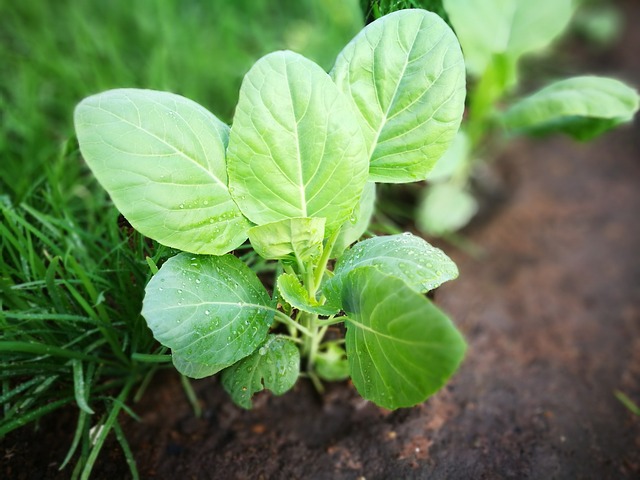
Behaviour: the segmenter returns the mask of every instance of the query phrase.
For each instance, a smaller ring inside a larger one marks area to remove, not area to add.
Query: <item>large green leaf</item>
[[[253,227],[247,232],[253,248],[258,254],[267,259],[282,259],[293,255],[304,262],[312,257],[320,254],[324,235],[325,218],[291,218]]]
[[[228,151],[228,167],[230,187],[234,198],[245,215],[257,225],[295,217],[326,217],[325,232],[327,236],[341,226],[357,203],[367,178],[367,151],[351,103],[335,86],[328,75],[316,64],[293,52],[283,51],[269,54],[258,61],[246,75],[241,88],[239,101],[230,135]]]
[[[457,39],[445,22],[435,14],[422,10],[403,10],[385,16],[370,24],[348,44],[338,57],[331,74],[338,87],[352,98],[360,114],[360,122],[370,153],[370,180],[378,182],[411,182],[424,179],[440,156],[446,151],[460,124],[464,107],[465,91],[465,73],[463,59]]]
[[[337,304],[343,290],[343,284],[351,271],[364,266],[372,266],[387,274],[392,275],[403,280],[409,287],[417,292],[423,293],[433,289],[445,282],[458,277],[458,270],[454,262],[441,250],[432,246],[422,238],[408,233],[396,235],[375,237],[359,242],[341,256],[334,268],[334,276],[323,285],[322,291],[333,304]]]
[[[504,54],[514,62],[523,54],[544,48],[565,29],[573,13],[572,0],[443,0],[443,4],[462,46],[468,71],[472,75],[479,77],[484,73],[494,56]]]
[[[402,280],[386,274],[373,267],[360,267],[349,273],[344,284],[342,302],[346,315],[346,347],[352,381],[361,395],[381,406],[391,409],[416,405],[441,388],[461,363],[466,347],[464,339],[448,318],[425,297],[407,286]]]
[[[146,287],[142,313],[156,340],[171,349],[175,359],[174,364],[183,374],[198,377],[211,375],[252,353],[263,341],[272,322],[274,312],[268,308],[270,297],[256,275],[240,260],[233,255],[217,256],[194,256],[184,252],[167,261]]]
[[[270,334],[267,338],[266,342],[253,353],[223,371],[221,380],[224,388],[229,393],[236,404],[249,410],[252,406],[251,398],[254,394],[266,388],[276,395],[281,395],[293,387],[299,375],[300,361],[299,351],[294,342],[285,338]]]
[[[223,254],[240,245],[247,237],[248,222],[243,216],[228,192],[225,156],[229,128],[208,111],[196,103],[178,95],[148,90],[118,89],[85,98],[75,109],[75,125],[82,154],[94,174],[111,196],[116,206],[137,230],[163,244],[194,253]]]
[[[638,92],[616,79],[592,76],[584,76],[561,80],[550,85],[516,103],[503,116],[504,125],[513,130],[541,134],[556,132],[566,133],[580,140],[588,140],[618,125],[632,120],[638,109],[639,101]]]

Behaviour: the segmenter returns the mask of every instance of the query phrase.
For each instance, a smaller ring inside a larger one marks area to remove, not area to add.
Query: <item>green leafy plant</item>
[[[465,94],[464,65],[460,47],[450,28],[437,15],[421,10],[408,10],[387,15],[366,27],[340,53],[330,74],[308,59],[290,51],[274,52],[257,61],[245,76],[231,128],[195,102],[171,93],[131,89],[110,90],[83,100],[75,110],[75,124],[82,155],[121,213],[143,234],[182,252],[167,260],[146,286],[142,312],[156,339],[171,350],[174,365],[182,373],[196,379],[221,372],[223,385],[237,404],[250,408],[252,394],[266,388],[279,395],[290,389],[301,374],[308,375],[321,389],[321,380],[351,379],[363,397],[390,409],[418,404],[442,386],[461,363],[466,343],[451,322],[424,294],[458,275],[456,266],[443,252],[411,234],[369,238],[352,246],[366,231],[375,198],[375,182],[402,183],[423,179],[454,138],[461,120]],[[263,283],[244,260],[257,254],[273,264],[274,278]],[[242,259],[232,253],[248,240],[253,250]],[[340,324],[347,328],[345,338],[340,338]]]
[[[493,157],[496,134],[508,137],[523,134],[535,136],[553,133],[564,133],[578,140],[586,141],[623,123],[631,121],[638,109],[639,98],[636,91],[618,80],[595,76],[581,76],[557,81],[526,97],[513,99],[513,92],[519,87],[518,66],[524,56],[547,48],[566,28],[574,13],[575,7],[573,0],[546,0],[535,2],[523,0],[443,0],[442,4],[462,46],[468,74],[472,82],[465,121],[452,147],[443,157],[428,178],[430,184],[425,190],[416,215],[417,226],[423,232],[434,235],[445,235],[465,226],[477,211],[478,205],[472,193],[472,182],[479,158]]]

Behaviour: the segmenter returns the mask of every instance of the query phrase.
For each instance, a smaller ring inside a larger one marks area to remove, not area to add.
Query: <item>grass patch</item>
[[[107,436],[113,433],[122,447],[133,477],[137,478],[133,456],[118,420],[123,410],[134,415],[128,405],[140,395],[156,369],[170,364],[170,355],[155,342],[140,314],[143,291],[154,265],[172,252],[138,235],[123,222],[80,158],[73,135],[72,114],[75,105],[85,96],[111,88],[132,87],[168,90],[196,100],[230,123],[242,77],[257,58],[273,50],[288,48],[301,52],[329,69],[337,53],[363,25],[357,0],[287,0],[279,3],[268,0],[204,1],[197,0],[105,2],[62,0],[54,2],[0,2],[0,61],[4,67],[0,82],[0,251],[0,437],[29,424],[66,405],[75,404],[79,409],[74,438],[62,466],[75,463],[72,478],[88,478]]]

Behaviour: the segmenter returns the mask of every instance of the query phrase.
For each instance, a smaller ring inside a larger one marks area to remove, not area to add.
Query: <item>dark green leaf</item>
[[[267,340],[253,353],[222,372],[222,383],[225,390],[229,393],[236,404],[249,410],[252,406],[251,398],[254,394],[266,388],[276,395],[281,395],[293,387],[299,375],[300,355],[297,346],[290,340],[274,335],[268,335]]]

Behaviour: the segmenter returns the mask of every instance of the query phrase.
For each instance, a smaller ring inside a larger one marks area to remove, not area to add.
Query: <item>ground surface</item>
[[[436,302],[451,314],[468,339],[469,353],[462,367],[448,387],[419,407],[389,413],[361,400],[349,384],[333,384],[321,399],[305,381],[283,397],[260,395],[252,412],[233,407],[215,378],[194,383],[204,411],[201,419],[195,419],[175,374],[160,374],[136,410],[143,423],[127,422],[127,432],[143,478],[226,479],[308,479],[494,479],[625,479],[640,478],[640,419],[629,413],[613,395],[619,389],[640,401],[640,124],[614,132],[585,147],[560,138],[542,142],[520,141],[512,145],[498,164],[508,181],[508,195],[490,216],[466,232],[483,253],[479,259],[444,245],[460,267],[461,277],[437,292]],[[37,436],[20,433],[2,442],[0,477],[25,479],[68,478],[56,471],[75,418],[58,416]],[[629,31],[615,52],[587,57],[592,72],[621,73],[632,84],[640,86],[640,60],[636,50],[638,32]],[[126,478],[126,466],[117,448],[111,445],[96,468],[95,478]],[[640,3],[626,2],[627,18],[640,18]]]

